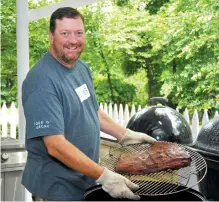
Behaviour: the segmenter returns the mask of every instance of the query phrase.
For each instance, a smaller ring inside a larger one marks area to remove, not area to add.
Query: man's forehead
[[[83,25],[83,21],[80,16],[76,16],[74,17],[64,17],[60,19],[56,19],[56,23],[61,23],[67,21],[81,21]]]
[[[84,24],[81,18],[80,17],[70,18],[65,18],[67,17],[60,19],[56,19],[56,28],[71,28],[84,29]]]

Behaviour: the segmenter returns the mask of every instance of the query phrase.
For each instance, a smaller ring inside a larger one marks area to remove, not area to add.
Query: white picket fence
[[[16,107],[14,102],[12,102],[10,108],[7,108],[6,104],[4,103],[1,108],[0,113],[0,118],[1,132],[1,136],[4,137],[9,137],[16,138],[18,122],[18,111]]]
[[[5,103],[2,106],[0,110],[0,116],[1,136],[4,137],[10,137],[15,138],[17,137],[18,117],[18,110],[16,107],[14,102],[12,102],[10,107],[8,109]],[[100,103],[100,108],[114,120],[119,124],[123,126],[126,126],[131,117],[138,111],[142,109],[141,105],[136,106],[132,104],[131,110],[129,110],[128,105],[123,106],[122,104],[116,105],[118,104],[114,104]],[[203,116],[201,121],[199,120],[198,111],[196,110],[195,109],[192,118],[190,118],[187,108],[185,110],[182,114],[189,124],[190,124],[194,141],[195,141],[199,132],[200,128],[204,125],[209,121],[209,117],[208,112],[207,110],[204,111]],[[112,139],[116,139],[104,133],[101,133],[101,136],[107,138]],[[215,117],[219,116],[217,111],[216,110],[214,117]],[[179,111],[178,109],[175,110]]]

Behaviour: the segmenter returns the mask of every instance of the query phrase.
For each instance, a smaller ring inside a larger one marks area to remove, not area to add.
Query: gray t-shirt
[[[22,100],[26,121],[26,148],[28,152],[28,156],[22,179],[22,184],[34,195],[51,200],[81,200],[84,192],[88,188],[96,184],[95,180],[80,173],[68,167],[53,157],[49,155],[42,139],[42,136],[64,134],[65,138],[89,157],[97,163],[99,159],[100,131],[100,125],[97,112],[99,108],[93,86],[90,69],[87,65],[80,60],[77,61],[74,68],[70,69],[59,63],[50,53],[46,53],[42,59],[29,71],[27,76],[23,83],[22,90]]]

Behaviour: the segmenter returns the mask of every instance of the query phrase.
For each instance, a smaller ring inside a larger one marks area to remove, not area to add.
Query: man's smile
[[[67,47],[67,49],[71,51],[74,51],[78,48],[76,47]]]

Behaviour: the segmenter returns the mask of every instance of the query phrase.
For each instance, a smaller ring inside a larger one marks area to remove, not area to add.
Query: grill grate
[[[178,144],[180,147],[189,153],[192,159],[191,165],[186,167],[175,170],[170,170],[162,171],[155,173],[141,175],[125,174],[121,174],[126,177],[131,181],[139,185],[140,188],[134,193],[141,195],[153,195],[151,196],[160,195],[164,195],[176,193],[190,188],[194,186],[200,182],[205,176],[207,171],[207,165],[203,157],[198,153],[194,151],[190,148],[183,145]],[[133,152],[145,151],[149,149],[150,145],[148,144],[134,144],[136,145],[131,145],[111,150],[101,161],[100,164],[105,167],[115,172],[115,166],[121,154]],[[192,184],[189,180],[193,177],[197,178],[196,182]]]

